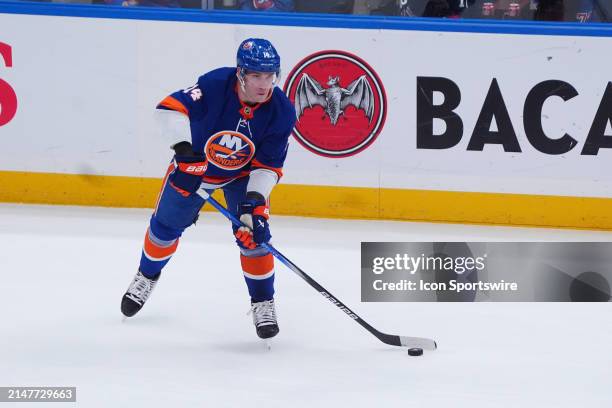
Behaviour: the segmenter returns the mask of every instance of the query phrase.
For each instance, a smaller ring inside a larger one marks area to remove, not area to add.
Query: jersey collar
[[[236,82],[234,90],[241,106],[239,112],[243,119],[248,120],[252,119],[254,115],[254,111],[258,109],[261,105],[267,103],[271,99],[274,89],[274,88],[270,89],[269,94],[266,99],[262,102],[254,105],[250,105],[241,100],[238,88],[239,84]]]

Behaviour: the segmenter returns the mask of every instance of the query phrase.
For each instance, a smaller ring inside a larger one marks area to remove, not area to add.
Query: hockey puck
[[[408,355],[413,356],[419,356],[423,355],[423,349],[421,348],[412,348],[408,349]]]

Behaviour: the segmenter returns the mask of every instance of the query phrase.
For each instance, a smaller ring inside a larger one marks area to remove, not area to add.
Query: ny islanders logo
[[[205,146],[205,153],[210,163],[219,168],[226,170],[237,170],[245,166],[253,158],[255,151],[255,144],[246,136],[239,132],[224,130],[217,133],[209,138]]]
[[[364,61],[355,55],[342,51],[321,51],[305,58],[299,62],[289,75],[283,90],[295,106],[297,119],[293,134],[298,141],[307,149],[322,156],[337,158],[355,155],[370,146],[378,136],[384,125],[386,117],[386,96],[382,82],[374,70]]]

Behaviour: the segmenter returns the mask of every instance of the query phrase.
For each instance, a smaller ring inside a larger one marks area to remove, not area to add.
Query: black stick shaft
[[[307,274],[286,257],[271,244],[267,243],[261,245],[265,248],[292,271],[304,280],[324,297],[336,306],[352,319],[367,330],[381,341],[386,344],[397,346],[414,347],[419,347],[427,349],[433,349],[437,348],[436,342],[430,339],[415,337],[409,337],[385,334],[379,331],[372,326],[355,313],[315,280]],[[202,189],[197,192],[236,226],[242,226],[242,223],[230,212]]]

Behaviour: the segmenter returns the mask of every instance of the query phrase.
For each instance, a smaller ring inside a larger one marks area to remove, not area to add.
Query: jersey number
[[[191,87],[185,89],[183,92],[190,95],[190,96],[194,102],[202,98],[202,92],[199,88],[197,83]]]

